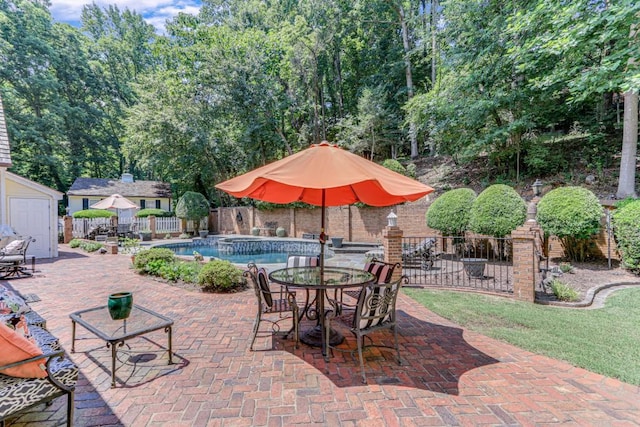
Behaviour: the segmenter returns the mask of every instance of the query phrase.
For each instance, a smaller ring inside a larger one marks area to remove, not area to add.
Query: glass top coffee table
[[[112,358],[112,364],[111,369],[112,381],[111,388],[115,387],[115,366],[117,347],[122,347],[126,340],[157,330],[164,329],[168,336],[168,363],[172,365],[172,330],[173,320],[146,308],[134,304],[128,318],[121,320],[112,320],[106,305],[74,312],[70,316],[72,323],[72,341],[71,352],[75,353],[76,322],[106,342],[107,348],[111,348]]]

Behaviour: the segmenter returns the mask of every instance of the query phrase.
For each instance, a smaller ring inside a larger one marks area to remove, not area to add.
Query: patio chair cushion
[[[0,366],[22,361],[34,357],[43,355],[42,350],[34,343],[14,331],[4,324],[0,324]],[[43,378],[47,376],[46,368],[44,364],[44,360],[40,360],[27,363],[0,371],[0,373],[13,377],[24,378]]]
[[[20,255],[23,247],[25,243],[25,240],[18,239],[11,242],[4,247],[2,251],[5,255]]]
[[[0,285],[0,315],[5,314],[22,314],[27,312],[31,310],[30,308],[23,298],[11,291]]]
[[[17,413],[38,403],[49,400],[50,398],[60,394],[61,390],[50,381],[50,378],[40,378],[26,379],[13,377],[5,375],[0,375],[0,417],[5,417],[9,415]],[[60,383],[71,388],[75,387],[78,376],[78,369],[69,358],[63,358],[53,357],[49,364],[49,368],[50,376]]]
[[[2,319],[4,324],[18,334],[31,341],[35,342],[33,339],[29,329],[29,326],[24,314],[19,315],[2,316]]]
[[[389,264],[373,260],[365,265],[365,270],[373,274],[377,279],[377,283],[386,283],[390,282],[395,266],[393,264]]]

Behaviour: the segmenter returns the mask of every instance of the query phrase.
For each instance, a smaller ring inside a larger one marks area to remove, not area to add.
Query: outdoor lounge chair
[[[291,293],[287,293],[286,298],[279,298],[279,293],[271,291],[269,284],[267,273],[264,268],[258,268],[255,264],[250,263],[247,270],[243,274],[251,283],[257,299],[258,307],[256,318],[253,327],[253,335],[249,350],[254,350],[253,346],[259,331],[260,323],[266,321],[271,324],[273,332],[279,332],[279,322],[292,317],[295,343],[297,349],[299,337],[298,329],[299,317],[299,308],[295,299],[295,294]],[[275,320],[267,317],[274,316]]]
[[[31,277],[33,274],[33,261],[32,264],[32,271],[30,272],[26,270],[27,260],[27,252],[29,244],[36,240],[29,237],[22,239],[16,239],[0,250],[0,279],[2,280],[27,277]]]
[[[374,345],[372,339],[367,335],[382,329],[392,329],[394,336],[394,345],[397,355],[397,362],[401,365],[396,323],[396,306],[397,296],[400,290],[402,281],[407,279],[405,275],[390,283],[373,283],[364,287],[359,296],[355,311],[343,315],[327,316],[327,322],[325,326],[325,333],[330,334],[332,323],[340,322],[347,326],[351,332],[355,335],[363,382],[366,383],[366,377],[362,352],[364,348],[372,346],[379,347],[389,347],[384,345]],[[363,345],[365,335],[369,338],[371,344],[367,346]],[[346,351],[331,346],[330,350]],[[352,353],[356,350],[345,350]]]

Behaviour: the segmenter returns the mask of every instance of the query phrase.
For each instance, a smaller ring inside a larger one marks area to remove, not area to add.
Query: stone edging
[[[583,301],[573,302],[551,301],[535,300],[537,304],[563,307],[570,308],[583,308],[590,307],[593,303],[598,293],[605,290],[613,288],[619,288],[622,289],[631,286],[640,286],[640,282],[623,282],[619,283],[612,283],[593,287],[588,290]],[[616,290],[618,289],[611,289]]]

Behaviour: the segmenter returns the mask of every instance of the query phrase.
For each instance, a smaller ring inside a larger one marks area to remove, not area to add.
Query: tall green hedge
[[[430,206],[426,214],[427,226],[440,231],[446,236],[462,236],[467,229],[469,224],[471,207],[476,197],[475,191],[466,187],[448,191],[437,198]]]
[[[603,209],[597,197],[589,190],[585,188],[568,186],[555,189],[546,194],[539,202],[537,208],[537,220],[546,236],[553,235],[557,236],[560,240],[566,255],[571,261],[583,261],[590,257],[593,244],[592,237],[600,231]]]
[[[525,222],[527,209],[526,204],[519,194],[510,186],[502,184],[496,184],[486,188],[475,200],[471,208],[469,224],[469,229],[479,234],[497,237],[503,237],[509,234],[515,229]]]
[[[174,214],[171,212],[163,209],[151,208],[145,208],[147,209],[142,209],[137,212],[136,215],[137,217],[142,218],[150,216],[163,217],[170,217]]]
[[[622,258],[622,265],[636,274],[640,274],[640,199],[626,204],[614,212],[612,216],[612,223],[617,246]]]
[[[88,210],[83,210],[75,212],[72,215],[73,218],[109,218],[118,214],[112,211],[100,209],[86,209]]]

